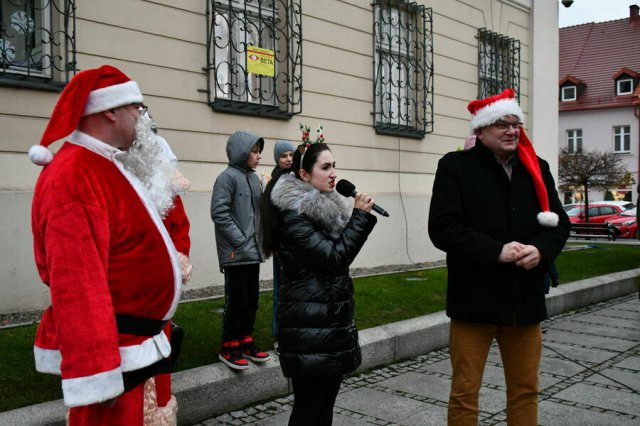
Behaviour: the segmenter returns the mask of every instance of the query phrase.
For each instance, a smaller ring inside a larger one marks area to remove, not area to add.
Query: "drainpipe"
[[[640,206],[637,205],[640,204],[640,96],[638,100],[639,103],[635,106],[634,110],[634,114],[638,119],[638,168],[637,181],[638,187],[637,185],[636,212],[636,224],[640,224]],[[637,231],[637,237],[640,241],[640,228]]]

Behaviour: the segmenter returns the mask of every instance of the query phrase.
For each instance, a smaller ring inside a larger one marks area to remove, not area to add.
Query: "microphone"
[[[337,182],[336,187],[337,192],[346,197],[355,197],[357,193],[355,186],[349,181],[345,179],[343,179]],[[375,204],[374,204],[372,208],[375,212],[385,217],[389,217],[389,213],[383,208]]]

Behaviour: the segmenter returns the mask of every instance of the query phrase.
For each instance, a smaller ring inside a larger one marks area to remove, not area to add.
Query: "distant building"
[[[631,5],[629,18],[597,23],[592,23],[560,28],[559,89],[559,146],[568,148],[569,152],[578,152],[584,149],[618,153],[623,158],[632,177],[627,184],[602,190],[589,191],[589,200],[619,199],[637,202],[636,185],[639,181],[640,110],[640,22],[638,5]],[[580,200],[583,195],[578,189],[564,193],[564,203]]]

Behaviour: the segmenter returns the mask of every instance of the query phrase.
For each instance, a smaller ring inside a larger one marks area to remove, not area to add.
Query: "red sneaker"
[[[240,351],[240,342],[237,340],[232,340],[234,341],[222,342],[220,351],[219,355],[219,359],[229,367],[235,370],[244,370],[248,368],[249,364],[247,360],[243,358],[243,356]]]
[[[243,357],[251,360],[255,362],[260,363],[268,361],[271,357],[267,352],[259,351],[256,346],[253,340],[252,336],[245,336],[240,342],[240,351]]]

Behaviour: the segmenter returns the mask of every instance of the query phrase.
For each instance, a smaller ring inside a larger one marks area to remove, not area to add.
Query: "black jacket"
[[[376,217],[359,209],[354,209],[345,198],[336,193],[320,193],[309,184],[301,181],[290,175],[285,175],[278,180],[271,195],[272,204],[278,209],[279,243],[278,257],[282,268],[282,281],[279,288],[278,301],[278,344],[281,368],[286,377],[316,376],[338,376],[354,371],[361,363],[361,355],[354,318],[354,289],[349,273],[349,266],[359,252],[376,222]]]
[[[570,222],[560,203],[548,165],[544,160],[538,159],[547,190],[551,210],[559,215],[558,227],[546,228],[538,224],[537,215],[540,210],[531,176],[521,163],[515,160],[511,180],[490,150],[479,142],[471,150],[449,153],[440,160],[434,183],[428,223],[429,234],[435,246],[447,253],[448,278],[447,299],[447,315],[454,319],[482,323],[508,325],[512,324],[527,325],[538,323],[546,318],[545,293],[543,274],[562,249],[569,234]],[[498,263],[498,258],[504,244],[515,241],[536,246],[542,255],[542,260],[538,266],[528,271],[513,264]]]

